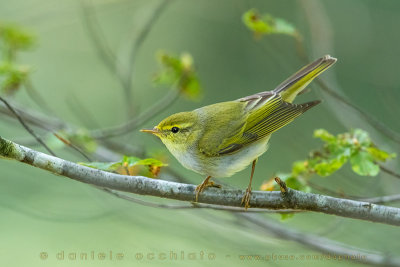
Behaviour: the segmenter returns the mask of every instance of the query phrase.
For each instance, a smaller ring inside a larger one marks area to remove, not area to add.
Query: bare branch
[[[54,113],[43,98],[35,88],[30,80],[29,79],[24,82],[24,86],[29,97],[43,110],[48,113]]]
[[[316,78],[315,80],[318,85],[321,89],[323,91],[329,95],[335,100],[342,103],[350,108],[356,112],[368,123],[378,131],[396,143],[400,144],[400,134],[390,128],[368,113],[351,102],[345,97],[339,94],[320,78]],[[268,46],[261,42],[259,47],[266,51],[269,55],[281,69],[289,69],[285,63],[277,56],[276,51],[279,51],[279,49],[272,49],[269,45],[274,43],[269,41]],[[308,64],[310,60],[301,38],[295,38],[296,46],[296,51],[300,59],[304,64]],[[316,18],[307,16],[310,19],[311,23],[316,24],[314,20]],[[305,4],[311,1],[302,1]]]
[[[337,192],[308,181],[307,184],[314,189],[315,189],[324,193],[328,193],[330,195],[339,197],[343,197],[349,199],[378,204],[382,204],[392,202],[400,201],[400,194],[393,195],[389,195],[374,197],[366,197],[350,195],[346,194],[342,192]]]
[[[195,198],[195,185],[178,183],[138,176],[127,176],[103,171],[87,167],[42,153],[14,143],[0,137],[0,156],[10,159],[14,159],[48,171],[63,176],[82,182],[111,189],[144,195],[148,195],[184,201],[193,201]],[[291,209],[312,211],[381,223],[400,226],[400,208],[382,206],[364,202],[337,198],[321,195],[306,193],[288,188],[283,199],[280,192],[267,192],[253,191],[251,198],[250,205],[254,208],[279,209]],[[209,188],[199,196],[199,203],[238,207],[242,206],[241,202],[244,190],[221,189]]]
[[[51,155],[56,156],[54,152],[43,142],[39,136],[35,134],[35,133],[23,120],[10,104],[2,97],[0,97],[0,101],[2,101],[5,105],[14,115],[25,129],[35,138],[37,142],[41,144]]]
[[[381,170],[386,173],[396,178],[399,178],[400,180],[400,174],[395,172],[394,171],[389,169],[385,167],[381,164],[378,164]]]
[[[154,10],[146,23],[141,30],[138,36],[136,37],[131,45],[131,49],[129,57],[129,63],[126,70],[119,70],[119,62],[108,44],[103,34],[92,6],[86,1],[81,1],[83,20],[93,44],[100,58],[113,74],[117,76],[121,83],[125,94],[124,98],[128,109],[128,117],[132,116],[133,110],[132,103],[132,79],[134,71],[134,66],[139,51],[143,43],[147,37],[154,24],[164,10],[171,1],[172,0],[163,0]]]
[[[222,210],[232,212],[246,212],[245,208],[209,204],[195,203],[176,205],[172,204],[164,204],[151,202],[143,200],[130,196],[121,193],[117,191],[106,188],[98,188],[103,191],[110,194],[122,199],[144,206],[156,208],[175,209],[205,209]],[[253,213],[272,213],[289,214],[303,212],[305,211],[288,209],[273,210],[253,208],[253,209],[246,211]]]
[[[40,128],[49,131],[54,131],[64,129],[69,129],[68,124],[56,118],[38,112],[32,109],[27,109],[26,107],[22,108],[15,103],[8,101],[13,108],[24,121],[29,124]],[[15,117],[13,112],[9,109],[7,107],[4,103],[0,103],[0,113],[4,114],[11,117]]]
[[[16,107],[16,104],[13,103],[13,107],[14,109],[24,121],[30,125],[35,126],[46,131],[53,132],[61,130],[64,130],[68,132],[73,132],[79,128],[73,124],[69,124],[56,118],[52,117],[47,114],[40,113],[32,109]],[[137,154],[132,152],[136,150],[139,155],[142,151],[126,144],[120,145],[114,142],[107,140],[101,140],[101,144],[97,147],[94,153],[99,160],[112,161],[119,161],[122,155],[121,151],[129,149],[131,152],[129,153]],[[12,112],[0,101],[0,113],[3,113],[11,118],[15,118]]]
[[[127,133],[141,126],[145,122],[154,116],[161,112],[166,108],[170,106],[179,96],[179,90],[172,88],[166,95],[135,118],[125,123],[115,126],[109,128],[94,130],[91,133],[92,137],[99,139],[108,138],[122,135]]]
[[[129,64],[126,70],[126,74],[123,77],[122,82],[124,87],[128,110],[128,116],[132,115],[133,111],[132,106],[132,80],[134,72],[134,68],[136,61],[137,56],[144,42],[152,28],[155,23],[167,6],[172,0],[163,0],[154,10],[150,16],[146,23],[142,28],[139,34],[135,39],[131,45],[131,49],[129,57]]]
[[[119,74],[116,70],[117,61],[116,57],[109,46],[101,30],[95,13],[89,1],[83,0],[81,2],[82,11],[84,22],[84,26],[86,26],[87,31],[91,40],[100,58],[109,69],[120,78],[121,78]]]
[[[62,137],[58,134],[57,133],[53,133],[54,136],[67,146],[71,147],[72,149],[76,151],[86,159],[86,160],[91,161],[92,161],[90,157],[85,154],[84,151],[77,146],[75,145],[70,141]]]

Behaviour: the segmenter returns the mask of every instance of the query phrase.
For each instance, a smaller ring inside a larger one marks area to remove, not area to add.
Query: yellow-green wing
[[[247,110],[248,114],[246,122],[240,134],[236,134],[234,138],[227,140],[220,146],[221,148],[218,152],[219,155],[235,153],[240,149],[271,134],[292,121],[306,111],[321,102],[319,101],[314,101],[298,105],[283,101],[281,95],[270,92],[265,92],[241,99],[239,101],[247,103]]]

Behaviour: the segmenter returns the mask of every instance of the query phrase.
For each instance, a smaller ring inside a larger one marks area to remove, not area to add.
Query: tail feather
[[[338,60],[328,55],[322,57],[307,65],[291,76],[275,88],[273,92],[281,95],[283,100],[291,103],[298,94],[305,89],[306,86],[315,78],[332,65]]]

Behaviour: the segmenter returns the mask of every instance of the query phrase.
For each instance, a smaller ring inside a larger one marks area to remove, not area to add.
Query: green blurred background
[[[227,0],[179,1],[172,1],[157,20],[141,47],[134,65],[132,100],[137,111],[143,110],[167,93],[167,89],[153,86],[151,80],[159,68],[155,54],[161,49],[177,54],[187,51],[192,54],[204,92],[204,98],[195,103],[181,98],[163,112],[145,123],[144,127],[151,127],[169,114],[272,89],[303,65],[297,54],[294,40],[288,36],[276,35],[256,40],[243,24],[241,17],[244,12],[253,7],[291,22],[303,36],[308,55],[313,59],[328,54],[338,58],[337,64],[322,77],[331,87],[393,130],[400,131],[399,115],[400,53],[400,2],[395,0],[372,1],[358,0],[319,1],[315,0],[289,1],[239,1]],[[282,240],[253,226],[234,214],[208,210],[170,210],[145,207],[116,198],[83,184],[15,162],[0,160],[0,232],[0,264],[4,266],[150,266],[166,265],[191,266],[216,265],[223,266],[266,265],[265,261],[243,262],[237,256],[244,254],[282,254],[307,255],[322,254],[291,241]],[[120,83],[99,58],[85,27],[80,1],[57,0],[0,0],[0,21],[16,23],[34,32],[38,40],[35,49],[22,54],[19,61],[34,67],[33,83],[55,114],[51,114],[71,123],[83,126],[81,118],[73,110],[70,103],[78,100],[92,114],[102,127],[115,125],[126,121],[125,101]],[[313,129],[324,128],[335,134],[357,127],[367,130],[380,147],[398,153],[399,146],[382,136],[351,110],[322,92],[318,86],[311,84],[312,92],[299,97],[299,102],[315,99],[324,99],[322,104],[273,135],[268,153],[260,157],[252,188],[256,188],[279,171],[289,171],[293,161],[305,158],[310,150],[319,146],[320,142],[312,138]],[[282,222],[277,214],[261,216],[276,219],[277,224],[322,236],[360,248],[400,257],[400,232],[395,227],[313,213],[303,213]],[[124,67],[129,63],[130,46],[159,1],[117,0],[100,0],[92,2],[105,37]],[[400,181],[383,174],[373,177],[358,177],[347,167],[331,177],[312,179],[317,184],[352,195],[377,196],[399,193]],[[169,159],[170,167],[197,185],[204,178],[184,169],[168,153],[160,141],[150,136],[136,132],[113,140],[141,147],[153,153],[165,153]],[[124,260],[56,260],[56,254],[63,251],[66,255],[71,252],[124,253]],[[165,253],[196,253],[198,260],[135,260],[136,253]],[[29,137],[20,125],[1,116],[0,135],[12,140]],[[250,168],[222,181],[244,189],[248,182]],[[271,261],[274,266],[299,265],[321,266],[321,261]],[[24,92],[19,92],[15,99],[27,107],[39,109]],[[74,161],[84,160],[68,149],[57,151],[64,158]],[[324,261],[327,266],[357,265],[349,262]],[[387,166],[400,172],[397,159]],[[141,197],[147,200],[166,203],[172,202],[149,197]],[[49,254],[45,261],[40,258],[41,251]],[[206,259],[209,254],[217,255],[215,260]],[[198,259],[202,250],[205,254],[205,260]]]

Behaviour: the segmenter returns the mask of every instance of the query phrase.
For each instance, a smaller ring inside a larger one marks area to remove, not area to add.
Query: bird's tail
[[[338,60],[327,55],[322,57],[307,65],[291,76],[274,89],[273,92],[281,94],[283,100],[291,103],[298,94],[315,78],[332,65]]]

